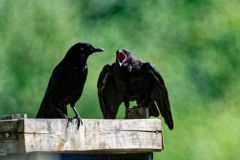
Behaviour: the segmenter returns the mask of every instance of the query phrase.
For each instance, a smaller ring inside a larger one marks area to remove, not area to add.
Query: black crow
[[[88,57],[93,53],[98,52],[102,52],[103,49],[95,47],[88,43],[79,42],[71,47],[68,51],[63,59],[54,69],[47,88],[43,99],[38,112],[36,118],[66,118],[71,119],[67,117],[67,105],[70,104],[76,115],[78,122],[78,129],[82,121],[80,116],[75,107],[75,104],[81,96],[82,94],[88,71],[87,62]]]
[[[157,117],[161,114],[169,128],[169,129],[173,130],[173,120],[171,112],[167,89],[163,80],[158,70],[149,63],[139,59],[133,57],[129,51],[125,49],[121,49],[116,51],[116,62],[110,65],[105,65],[99,76],[98,83],[97,82],[99,101],[102,113],[104,118],[109,119],[115,119],[120,105],[123,101],[126,108],[129,108],[129,101],[136,101],[138,107],[149,107],[149,115]]]

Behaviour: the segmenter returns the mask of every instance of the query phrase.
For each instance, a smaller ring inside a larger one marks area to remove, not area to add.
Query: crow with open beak
[[[169,128],[169,129],[173,130],[173,120],[169,102],[168,93],[164,82],[158,70],[149,63],[137,58],[133,57],[129,51],[125,49],[121,49],[116,51],[116,60],[113,64],[104,66],[99,76],[98,83],[97,82],[99,101],[102,113],[104,118],[109,119],[115,119],[120,105],[121,105],[122,101],[127,108],[129,108],[129,101],[136,101],[138,107],[149,107],[150,116],[154,116],[157,117],[161,114]]]

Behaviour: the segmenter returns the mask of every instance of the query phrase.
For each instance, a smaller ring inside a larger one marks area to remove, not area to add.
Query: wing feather
[[[103,116],[106,119],[115,119],[117,115],[118,110],[121,103],[121,100],[116,87],[114,78],[112,74],[113,74],[113,69],[112,65],[105,65],[100,74],[98,80],[97,84],[98,90],[98,94],[100,106]]]
[[[162,117],[163,117],[165,121],[169,128],[169,129],[173,129],[173,121],[170,104],[169,99],[168,92],[163,79],[158,70],[153,67],[150,63],[144,63],[141,68],[144,73],[149,76],[153,85],[151,96],[152,101],[153,100],[150,105],[150,115],[155,116],[159,116],[159,110]]]

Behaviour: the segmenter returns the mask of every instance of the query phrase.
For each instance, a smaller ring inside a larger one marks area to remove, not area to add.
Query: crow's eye
[[[84,50],[82,46],[80,49],[82,52]]]

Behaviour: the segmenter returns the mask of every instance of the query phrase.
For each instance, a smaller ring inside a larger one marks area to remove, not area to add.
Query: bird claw
[[[77,120],[77,129],[79,129],[81,123],[83,126],[83,122],[80,116],[80,114],[79,114],[74,106],[74,104],[72,107],[76,115],[75,117]]]
[[[74,123],[73,122],[73,118],[68,118],[70,117],[67,118],[68,122]]]
[[[78,114],[73,118],[71,118],[69,117],[58,108],[56,108],[59,113],[65,118],[67,119],[67,129],[69,125],[69,122],[73,123],[73,119],[77,119],[77,129],[79,129],[81,124],[82,126],[83,124],[83,123],[82,119],[81,119],[79,114]]]
[[[69,118],[65,113],[60,110],[62,109],[56,108],[58,112],[62,115],[63,118],[67,119],[67,129],[69,125],[69,122],[73,123],[73,122],[72,118]]]
[[[67,117],[67,129],[69,125],[69,122],[73,123],[73,122],[72,118]]]
[[[80,125],[83,125],[83,122],[81,118],[76,116],[75,118],[77,119],[77,129],[81,128],[80,127]]]

